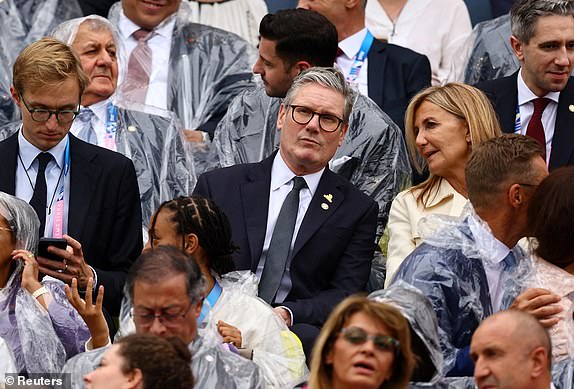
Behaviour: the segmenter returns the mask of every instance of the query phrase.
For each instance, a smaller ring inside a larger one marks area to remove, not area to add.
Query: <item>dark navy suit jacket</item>
[[[133,164],[129,159],[120,154],[87,143],[69,134],[70,144],[70,192],[68,215],[68,234],[81,243],[85,261],[96,270],[99,284],[105,286],[104,307],[113,315],[118,315],[123,292],[123,288],[127,272],[142,250],[141,213],[138,185]],[[0,191],[15,195],[15,175],[18,158],[18,142],[16,133],[0,143]]]
[[[423,55],[406,48],[375,39],[368,54],[368,85],[369,97],[383,109],[400,128],[404,130],[404,115],[408,104],[412,97],[422,89],[430,86],[432,74],[429,60]]]
[[[565,88],[560,94],[555,127],[549,164],[550,170],[563,166],[574,165],[574,77],[571,76]],[[516,72],[510,76],[494,80],[485,81],[477,84],[476,87],[484,91],[491,101],[499,119],[501,127],[504,133],[514,133],[514,130],[518,100],[517,80],[518,72]]]
[[[369,277],[371,262],[373,256],[378,207],[377,203],[361,192],[346,180],[326,168],[300,227],[293,249],[290,271],[292,287],[283,305],[292,310],[295,322],[321,326],[327,318],[333,307],[348,295],[364,290]],[[233,240],[241,249],[233,258],[238,269],[256,271],[263,247],[266,229],[272,166],[274,154],[259,163],[238,165],[205,173],[199,179],[193,194],[213,199],[226,213],[231,223]],[[330,203],[323,195],[332,195]],[[328,204],[328,209],[324,209],[323,203]]]

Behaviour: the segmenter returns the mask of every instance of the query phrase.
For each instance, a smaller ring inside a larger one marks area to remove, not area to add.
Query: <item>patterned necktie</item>
[[[44,236],[46,214],[47,194],[47,187],[45,173],[47,165],[53,158],[51,154],[46,152],[42,152],[35,158],[38,160],[39,164],[33,195],[29,203],[33,207],[37,214],[40,221],[40,228],[39,233],[41,237]]]
[[[279,288],[285,269],[288,257],[291,250],[291,242],[293,237],[299,205],[299,193],[301,189],[307,187],[305,180],[301,177],[293,177],[293,186],[284,201],[279,214],[271,239],[264,267],[259,284],[259,297],[269,303],[273,302],[273,300]]]
[[[503,276],[502,280],[503,284],[504,292],[502,300],[502,306],[499,308],[502,310],[510,308],[515,298],[520,294],[521,290],[520,284],[516,278],[517,274],[516,269],[517,271],[518,261],[512,250],[507,255],[503,260]]]
[[[145,103],[150,78],[152,61],[152,52],[147,42],[152,35],[151,31],[143,29],[139,29],[133,33],[133,37],[138,41],[137,45],[131,53],[129,58],[127,76],[121,88],[123,94],[128,100],[143,104]]]
[[[546,159],[546,143],[545,134],[542,122],[542,115],[545,108],[549,104],[550,100],[546,98],[538,98],[533,101],[534,107],[534,111],[527,128],[526,135],[531,136],[539,142],[543,149],[544,159]]]
[[[94,129],[92,119],[94,115],[93,111],[89,108],[81,108],[79,115],[77,117],[82,124],[82,128],[78,134],[79,138],[89,143],[96,145],[98,144],[97,136]]]

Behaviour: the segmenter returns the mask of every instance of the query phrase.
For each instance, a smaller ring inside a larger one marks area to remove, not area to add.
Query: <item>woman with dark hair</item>
[[[376,302],[360,296],[351,296],[339,304],[332,312],[322,329],[313,349],[308,389],[348,388],[381,389],[400,389],[407,388],[414,366],[414,357],[411,351],[410,329],[407,321],[397,309],[387,304]]]
[[[202,335],[218,339],[239,349],[240,354],[253,360],[261,369],[268,385],[272,387],[281,387],[294,386],[305,379],[307,372],[304,354],[300,343],[294,334],[290,332],[284,323],[263,300],[257,298],[257,278],[250,272],[235,272],[232,254],[238,248],[231,242],[231,228],[227,217],[213,201],[199,197],[180,197],[161,204],[150,220],[148,247],[152,249],[159,246],[169,245],[177,247],[191,258],[196,260],[206,281],[205,298],[198,323]],[[121,321],[121,332],[125,334],[130,322],[126,309],[122,306]]]
[[[533,269],[527,281],[528,286],[533,287],[544,288],[562,297],[558,303],[563,309],[559,315],[561,320],[549,329],[552,342],[552,355],[554,362],[569,357],[574,357],[574,340],[572,336],[574,332],[574,321],[572,315],[574,303],[570,297],[574,292],[574,166],[555,170],[541,182],[531,200],[528,213],[528,223],[533,228],[532,235],[536,240],[533,244],[534,249],[533,264]]]
[[[191,369],[191,355],[189,350],[181,339],[174,337],[164,339],[151,334],[134,334],[123,338],[108,349],[102,358],[98,367],[84,377],[87,389],[119,389],[123,388],[160,389],[166,388],[175,389],[189,389],[194,387],[194,381]]]

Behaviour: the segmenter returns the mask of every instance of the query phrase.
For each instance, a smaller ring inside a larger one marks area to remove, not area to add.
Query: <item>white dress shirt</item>
[[[94,114],[91,119],[91,123],[96,134],[98,143],[99,146],[104,147],[104,141],[106,133],[107,115],[107,105],[110,100],[111,99],[107,99],[94,104],[87,107],[82,106],[81,108],[89,108]],[[84,123],[80,119],[75,119],[70,130],[73,135],[78,136],[81,131],[84,127]]]
[[[432,85],[441,85],[447,82],[458,81],[464,70],[466,59],[463,54],[472,30],[471,22],[468,10],[463,0],[408,0],[393,23],[384,10],[379,0],[367,0],[365,22],[367,27],[377,39],[385,39],[390,43],[405,47],[424,55],[429,59],[432,72]]]
[[[520,70],[517,79],[518,102],[519,106],[520,122],[520,134],[526,135],[527,128],[534,111],[534,105],[532,101],[538,97],[531,91],[525,83],[522,77],[522,70]],[[544,129],[546,144],[546,163],[549,164],[550,157],[551,153],[552,143],[555,127],[558,104],[560,92],[550,92],[543,96],[551,100],[544,110],[541,119]]]
[[[469,218],[469,227],[475,239],[476,247],[479,252],[486,275],[488,283],[493,312],[498,312],[502,307],[502,301],[504,293],[504,260],[511,250],[494,236],[484,221],[480,220],[477,216],[471,215]]]
[[[345,76],[348,77],[355,60],[356,55],[358,54],[362,45],[364,39],[367,33],[367,29],[363,28],[362,30],[354,34],[339,42],[338,46],[344,54],[338,55],[336,62]],[[359,90],[363,95],[368,96],[368,58],[365,59],[356,81]]]
[[[256,274],[260,280],[265,263],[273,232],[283,203],[293,186],[292,179],[296,176],[285,163],[279,151],[275,157],[273,162],[271,174],[271,183],[269,197],[269,204],[265,237],[262,253],[258,265]],[[298,212],[291,244],[291,248],[293,248],[299,229],[312,198],[317,188],[324,170],[324,168],[315,173],[303,176],[308,187],[300,190],[299,195],[299,203]],[[288,258],[286,269],[274,302],[282,303],[289,292],[291,287],[290,270],[290,262],[291,258]]]
[[[152,31],[153,36],[146,41],[151,50],[152,54],[152,66],[145,103],[154,106],[164,109],[168,109],[167,100],[169,65],[172,37],[173,32],[176,20],[176,13],[166,19]],[[122,65],[126,67],[119,74],[126,74],[129,57],[132,51],[137,45],[137,41],[132,34],[141,28],[126,17],[122,9],[120,13],[119,25],[118,26],[120,38],[123,43],[126,55]]]
[[[47,205],[44,237],[52,237],[56,200],[58,194],[56,193],[63,181],[64,184],[64,205],[63,234],[67,234],[70,184],[70,174],[65,175],[61,174],[64,166],[65,155],[65,151],[68,140],[67,134],[58,144],[51,149],[46,151],[53,155],[53,159],[48,163],[45,173],[47,190],[46,207]],[[39,164],[36,158],[42,151],[33,145],[25,138],[20,130],[18,136],[19,154],[16,171],[16,187],[15,196],[29,203],[33,195]],[[60,185],[56,186],[60,177]]]

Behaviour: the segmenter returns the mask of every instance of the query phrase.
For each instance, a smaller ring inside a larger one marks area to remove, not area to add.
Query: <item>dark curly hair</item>
[[[179,338],[173,337],[165,339],[148,333],[144,334],[135,334],[124,337],[116,343],[119,347],[118,354],[125,359],[120,368],[125,375],[138,368],[143,373],[143,389],[161,389],[165,388],[176,389],[188,389],[194,387],[194,380],[191,369],[191,354],[187,346]]]
[[[182,240],[182,249],[185,244],[185,235],[192,233],[198,237],[199,244],[206,254],[210,269],[220,276],[236,269],[231,255],[239,249],[231,240],[231,226],[226,215],[212,200],[201,197],[192,197],[179,197],[165,202],[160,205],[152,217],[150,231],[154,231],[158,215],[163,210],[168,210],[174,213],[170,220],[174,223],[175,230]],[[153,235],[149,236],[153,248]]]

